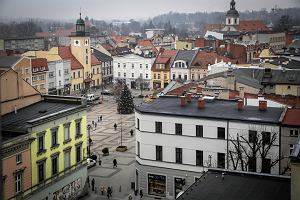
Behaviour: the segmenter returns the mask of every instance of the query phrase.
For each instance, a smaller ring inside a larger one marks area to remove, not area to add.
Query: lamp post
[[[91,126],[89,123],[87,127],[88,129],[88,155],[90,158],[90,132]]]
[[[212,155],[208,155],[209,161],[209,167],[211,167],[211,161]]]
[[[122,113],[120,111],[121,119],[121,124],[120,122],[121,128],[121,147],[122,145]]]

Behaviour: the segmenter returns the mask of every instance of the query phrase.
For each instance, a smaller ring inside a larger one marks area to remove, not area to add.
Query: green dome
[[[79,25],[84,25],[85,23],[83,19],[79,18],[78,20],[77,18],[76,24]]]

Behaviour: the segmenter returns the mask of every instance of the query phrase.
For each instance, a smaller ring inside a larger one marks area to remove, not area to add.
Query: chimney
[[[259,110],[262,111],[266,111],[267,109],[267,101],[265,100],[259,100]]]
[[[205,107],[205,100],[203,98],[199,98],[198,101],[198,109],[204,109]]]
[[[244,101],[241,99],[240,98],[237,102],[238,111],[239,110],[243,110],[244,106]]]
[[[186,104],[186,96],[180,96],[180,103],[181,107],[184,107]]]
[[[191,102],[192,98],[192,93],[187,93],[187,102]]]

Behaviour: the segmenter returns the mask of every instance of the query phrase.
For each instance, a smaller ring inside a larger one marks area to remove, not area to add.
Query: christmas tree
[[[131,93],[126,84],[125,84],[122,90],[121,91],[120,97],[118,103],[118,112],[121,114],[128,114],[133,113],[134,109],[133,97],[132,97]]]

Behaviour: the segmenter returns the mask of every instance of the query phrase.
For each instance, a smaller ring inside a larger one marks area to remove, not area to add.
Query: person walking
[[[108,187],[107,192],[108,199],[110,197],[112,197],[112,191],[110,187]]]
[[[101,166],[102,160],[101,162],[100,158],[99,156],[99,160],[98,163],[99,161],[99,166]]]
[[[100,117],[100,121],[102,121],[102,114]]]
[[[92,182],[92,191],[94,191],[95,187],[95,179],[93,177],[91,184]]]
[[[143,193],[141,189],[140,191],[140,198],[144,197],[143,196]]]
[[[97,122],[95,122],[95,131],[97,127]]]
[[[113,161],[113,168],[116,167],[117,169],[117,160],[115,158]]]
[[[100,190],[102,197],[104,194],[104,187],[105,186],[101,185]]]
[[[133,129],[130,130],[130,135],[133,136]]]
[[[115,131],[117,128],[117,124],[115,122],[114,127]]]

